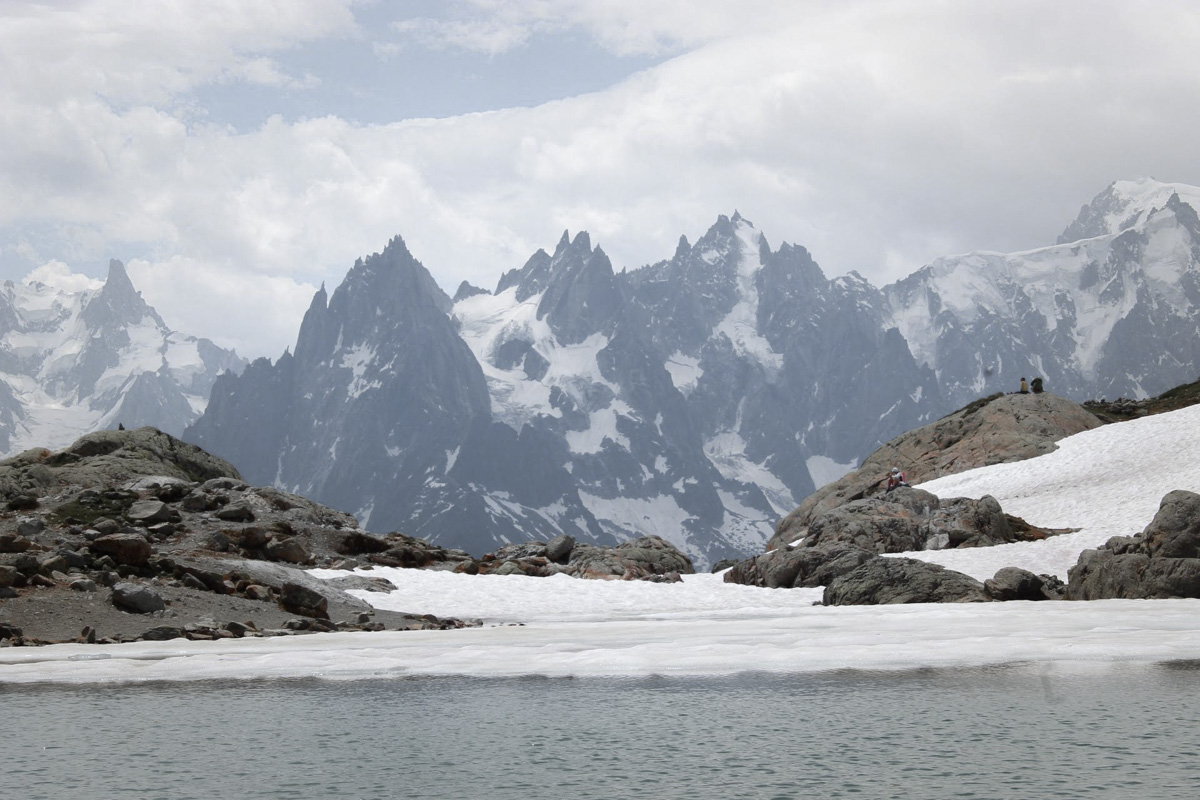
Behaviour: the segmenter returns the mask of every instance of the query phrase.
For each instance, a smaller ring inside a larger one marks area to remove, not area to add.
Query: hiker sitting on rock
[[[1019,393],[1025,394],[1029,393],[1029,388],[1025,377],[1021,377],[1020,382],[1020,386]]]
[[[897,467],[893,467],[888,477],[887,483],[886,492],[890,492],[894,489],[900,486],[909,486],[905,479],[905,474]]]
[[[1031,391],[1036,394],[1044,392],[1043,385],[1043,379],[1040,377],[1035,377],[1032,381],[1030,385]]]

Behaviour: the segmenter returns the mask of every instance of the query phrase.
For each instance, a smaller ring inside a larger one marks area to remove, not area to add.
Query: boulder
[[[328,583],[342,590],[357,590],[381,593],[389,593],[397,589],[396,585],[388,579],[380,577],[371,577],[360,575],[351,575],[327,580]]]
[[[1026,570],[1014,567],[1006,567],[998,571],[993,578],[984,581],[984,589],[990,598],[997,601],[1010,601],[1019,600],[1036,601],[1064,599],[1065,586],[1061,580],[1052,575],[1038,575]]]
[[[268,601],[271,599],[271,590],[265,586],[257,584],[248,584],[243,592],[246,597],[251,600]]]
[[[213,566],[188,563],[177,565],[175,572],[184,584],[193,588],[210,591],[219,594],[229,594],[226,582],[226,574]]]
[[[244,503],[238,503],[229,505],[215,512],[215,516],[220,520],[234,522],[253,522],[255,519],[255,513]]]
[[[503,561],[516,561],[530,558],[547,557],[547,544],[543,542],[528,542],[524,543],[506,545],[495,552],[490,560]]]
[[[9,566],[14,568],[24,576],[30,576],[36,574],[39,570],[39,558],[32,552],[23,552],[25,553],[7,554],[0,554],[0,566]]]
[[[55,572],[66,572],[70,567],[67,561],[60,554],[54,553],[42,558],[39,562],[39,572],[44,575],[50,575]]]
[[[0,565],[0,587],[9,587],[23,585],[25,581],[25,577],[16,567],[4,565]]]
[[[0,553],[21,553],[27,551],[32,543],[26,538],[15,533],[10,532],[0,533]]]
[[[977,500],[969,498],[950,498],[940,501],[928,518],[930,536],[944,535],[946,539],[945,547],[960,547],[989,546],[1014,541],[1014,532],[998,501],[988,494]],[[921,549],[941,549],[926,546]]]
[[[136,526],[147,527],[161,523],[170,522],[172,517],[172,511],[167,504],[157,499],[135,501],[125,513],[126,518]]]
[[[147,563],[152,553],[150,544],[143,536],[136,534],[115,533],[98,537],[90,543],[90,547],[94,552],[111,557],[116,564],[122,564],[132,566],[141,566]]]
[[[112,587],[111,598],[113,605],[123,610],[141,614],[150,613],[163,610],[166,604],[162,597],[147,587],[129,583],[119,583]]]
[[[567,534],[562,534],[552,539],[547,543],[545,555],[547,559],[554,563],[563,564],[568,563],[570,554],[576,543],[575,538]]]
[[[565,570],[566,574],[586,578],[635,580],[675,572],[682,574],[694,574],[694,566],[688,557],[661,537],[651,536],[628,541],[611,548],[605,548],[586,545],[577,545],[572,549],[568,565]]]
[[[280,605],[284,610],[305,616],[328,620],[328,601],[323,595],[305,586],[296,583],[284,582],[280,591]]]
[[[300,540],[294,537],[275,538],[267,544],[264,549],[267,556],[270,560],[298,564],[308,564],[311,560],[311,556]]]
[[[1145,598],[1200,597],[1200,495],[1189,491],[1177,490],[1165,495],[1153,520],[1140,534],[1130,537],[1113,537],[1100,548],[1085,550],[1068,573],[1067,599],[1086,600],[1116,598],[1141,599]]]
[[[149,629],[142,634],[140,638],[149,641],[165,641],[185,637],[185,629],[174,626],[163,625]]]
[[[224,529],[220,532],[243,549],[253,551],[262,549],[273,539],[273,533],[256,526],[248,526],[243,528],[229,529]]]
[[[913,559],[880,557],[869,560],[854,570],[836,578],[826,587],[822,601],[824,605],[865,605],[958,602],[985,602],[989,600],[982,584],[969,576],[938,565]]]
[[[17,535],[28,539],[36,536],[44,530],[46,526],[44,520],[39,517],[23,517],[18,520],[16,531]]]

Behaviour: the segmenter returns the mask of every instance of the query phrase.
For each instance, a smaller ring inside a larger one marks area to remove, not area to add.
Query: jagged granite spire
[[[109,261],[108,275],[104,287],[86,304],[80,316],[91,329],[110,329],[138,323],[147,318],[151,319],[157,325],[165,329],[166,325],[154,309],[144,300],[131,281],[122,262],[115,259]]]

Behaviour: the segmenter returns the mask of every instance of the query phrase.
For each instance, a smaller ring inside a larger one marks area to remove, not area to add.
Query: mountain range
[[[721,216],[694,244],[681,237],[671,259],[619,273],[586,233],[564,234],[552,252],[539,251],[488,291],[464,283],[450,299],[397,236],[382,252],[358,261],[330,296],[322,286],[304,317],[294,351],[217,378],[209,404],[184,437],[233,462],[252,483],[271,483],[354,513],[369,530],[398,530],[480,553],[505,543],[566,534],[599,544],[646,534],[664,535],[701,565],[759,551],[779,519],[816,488],[846,472],[882,442],[988,393],[1015,390],[1021,377],[1042,376],[1049,391],[1077,399],[1106,395],[1144,396],[1196,377],[1200,363],[1200,189],[1145,180],[1114,183],[1085,207],[1053,246],[1017,253],[975,253],[938,259],[904,279],[879,289],[856,273],[828,279],[804,247],[783,243],[777,249],[741,215]]]
[[[177,435],[204,410],[213,382],[221,371],[240,371],[245,360],[208,340],[172,331],[134,287],[122,263],[114,260],[103,283],[88,280],[82,289],[34,280],[18,284],[7,280],[0,288],[0,453],[11,454],[30,447],[62,448],[85,433],[122,424],[131,428],[149,425]]]

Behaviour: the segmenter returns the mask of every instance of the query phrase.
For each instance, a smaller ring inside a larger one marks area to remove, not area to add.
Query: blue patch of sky
[[[364,38],[322,39],[270,55],[290,77],[301,79],[310,74],[319,80],[315,86],[286,88],[268,87],[241,82],[214,84],[199,88],[189,99],[202,110],[204,121],[246,131],[258,128],[274,114],[288,121],[331,115],[361,124],[380,124],[415,118],[442,118],[509,107],[527,107],[604,89],[664,60],[669,56],[620,56],[608,51],[580,30],[536,35],[508,52],[491,55],[449,47],[432,47],[411,38],[401,39],[389,24],[397,18],[394,6],[379,4],[359,8],[357,16]],[[437,3],[407,2],[402,18],[437,17],[445,5]],[[401,44],[389,52],[381,52],[381,45]]]

